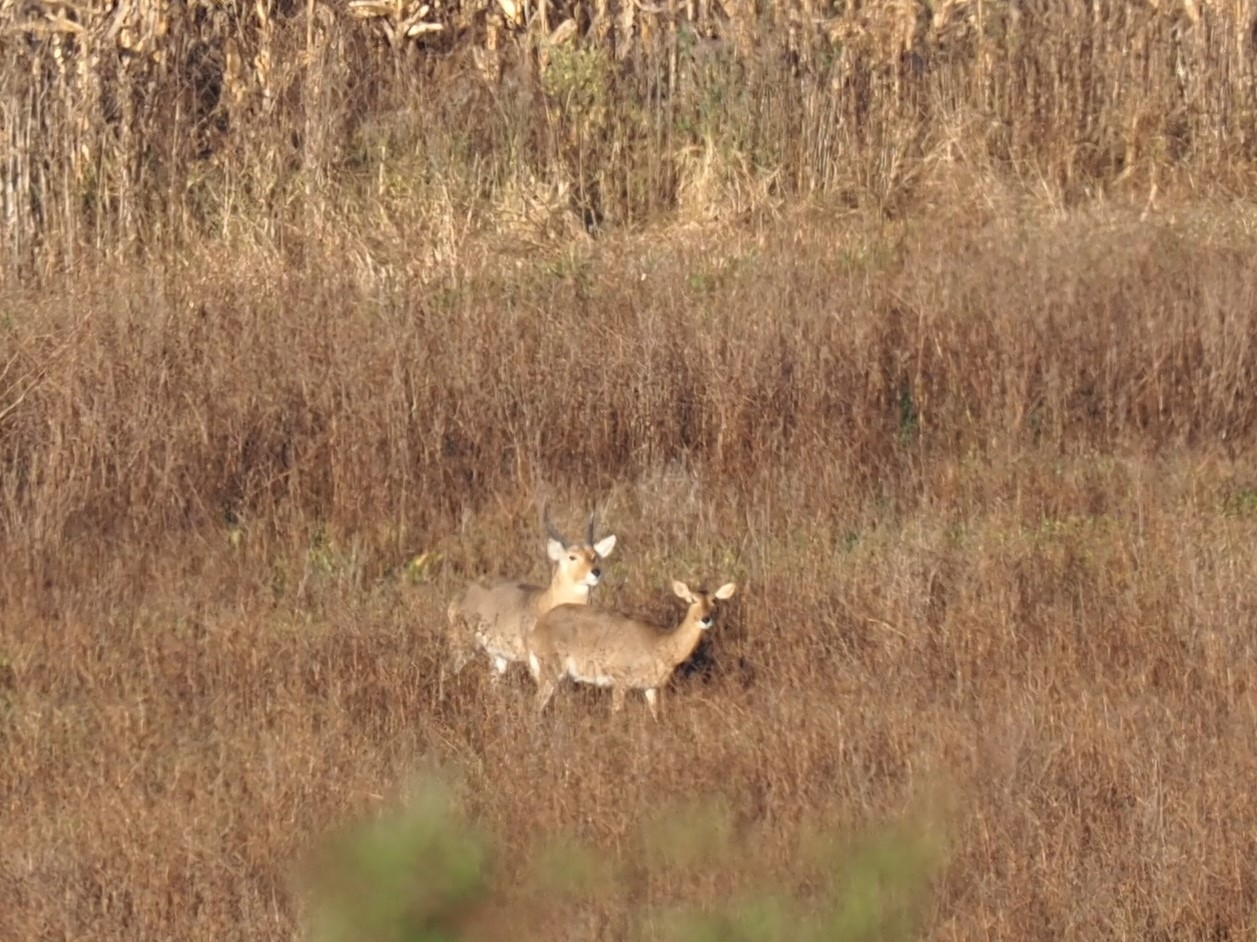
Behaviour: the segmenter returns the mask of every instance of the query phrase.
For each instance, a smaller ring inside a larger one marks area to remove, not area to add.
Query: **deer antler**
[[[567,547],[567,541],[557,529],[551,520],[548,513],[548,500],[542,504],[541,512],[543,528],[549,538],[557,541]]]

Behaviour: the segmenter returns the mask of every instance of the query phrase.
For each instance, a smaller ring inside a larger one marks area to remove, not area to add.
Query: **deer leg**
[[[625,700],[625,692],[623,688],[619,686],[612,686],[612,714],[619,713],[623,708]]]
[[[490,676],[491,682],[495,684],[506,672],[509,666],[509,663],[506,658],[496,655],[492,655],[492,668]]]
[[[558,679],[551,676],[547,676],[538,679],[538,691],[536,697],[536,709],[538,714],[541,714],[545,709],[553,695],[557,686]]]
[[[438,700],[443,702],[445,698],[445,689],[447,676],[451,679],[456,678],[461,672],[470,658],[470,651],[462,647],[454,646],[448,657],[440,663],[438,677]]]
[[[650,710],[653,719],[657,722],[659,718],[658,707],[659,698],[657,689],[651,688],[644,691],[644,695]]]
[[[446,635],[447,654],[440,665],[438,679],[438,699],[444,701],[446,677],[457,677],[471,658],[472,651],[463,632],[463,627],[458,619],[452,615]]]

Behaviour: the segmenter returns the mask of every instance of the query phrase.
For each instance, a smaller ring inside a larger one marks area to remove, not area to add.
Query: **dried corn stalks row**
[[[419,40],[431,34],[443,32],[446,27],[440,20],[443,5],[441,0],[349,0],[348,7],[352,16],[373,22],[383,33],[391,47],[398,48],[408,40]]]
[[[5,0],[0,0],[0,185],[0,256],[28,255],[50,230],[59,229],[73,242],[89,224],[96,242],[137,234],[144,201],[155,196],[146,180],[154,175],[158,161],[171,186],[190,174],[191,158],[211,154],[229,128],[247,125],[249,115],[267,115],[286,88],[302,82],[336,24],[339,0]],[[305,17],[305,48],[299,51],[300,34],[289,27],[285,46],[279,44],[279,15]]]
[[[679,23],[706,39],[723,42],[741,57],[752,57],[768,29],[785,28],[790,50],[805,68],[819,51],[835,51],[890,65],[907,53],[923,52],[1037,15],[1042,6],[1002,0],[784,0],[760,5],[751,0],[286,0],[285,10],[305,15],[310,30],[344,29],[344,14],[369,26],[395,51],[443,36],[442,43],[464,42],[482,56],[496,52],[509,39],[524,39],[543,51],[571,42],[613,45],[617,60],[654,37],[673,35]],[[52,61],[63,77],[89,82],[91,73],[109,70],[108,59],[160,69],[179,68],[180,48],[203,41],[223,50],[225,92],[236,106],[255,97],[266,103],[275,95],[274,22],[277,0],[25,0],[0,0],[0,43],[10,45],[17,36],[38,47],[37,57]],[[1196,27],[1213,23],[1234,38],[1234,54],[1244,54],[1254,22],[1256,0],[1145,0],[1145,14],[1183,20],[1185,37]]]
[[[1090,4],[1084,14],[1062,0],[754,0],[170,0],[0,0],[0,240],[29,244],[60,207],[68,218],[90,196],[125,217],[128,193],[143,186],[138,161],[162,121],[194,138],[198,127],[245,128],[249,114],[269,114],[289,88],[310,104],[329,100],[337,73],[379,66],[348,43],[358,36],[377,36],[380,48],[415,57],[431,45],[469,48],[489,82],[501,77],[500,51],[513,45],[528,52],[542,72],[564,45],[604,49],[617,61],[662,42],[675,52],[682,29],[736,59],[762,58],[765,40],[783,43],[801,70],[840,67],[855,61],[897,74],[906,57],[922,63],[950,48],[975,53],[981,70],[1015,29],[1031,37],[1038,23],[1089,15],[1102,27],[1145,29],[1151,37],[1172,34],[1186,96],[1218,100],[1220,83],[1240,83],[1251,74],[1251,43],[1257,0],[1145,0],[1127,5],[1114,0]],[[315,120],[304,139],[314,140]]]
[[[837,47],[890,65],[906,52],[934,47],[963,34],[981,34],[994,25],[1035,16],[1042,6],[1003,0],[782,0],[764,5],[749,0],[289,0],[283,5],[326,27],[343,22],[341,13],[370,26],[395,50],[441,36],[492,52],[507,38],[527,35],[550,47],[570,42],[604,43],[613,36],[617,58],[624,58],[636,43],[665,33],[681,22],[705,38],[725,41],[740,55],[751,56],[767,27],[786,27],[793,50],[809,60],[812,48]],[[180,44],[205,39],[226,47],[233,64],[228,70],[229,96],[239,102],[256,90],[265,98],[274,94],[273,25],[277,0],[44,0],[0,0],[0,43],[20,37],[43,47],[39,52],[63,71],[74,68],[81,74],[102,67],[102,59],[111,56],[170,67]],[[1144,0],[1144,14],[1181,19],[1189,30],[1211,20],[1234,38],[1235,52],[1242,53],[1255,22],[1254,0]]]
[[[33,62],[53,60],[64,81],[82,81],[94,74],[141,73],[154,78],[187,69],[190,49],[211,50],[219,57],[234,60],[225,70],[229,97],[238,101],[249,96],[253,85],[264,99],[274,93],[272,81],[275,0],[238,0],[226,3],[213,0],[190,0],[184,3],[161,0],[0,0],[0,38],[11,58],[25,58]],[[19,52],[17,39],[25,40]]]
[[[125,232],[134,230],[137,210],[132,198],[140,185],[140,156],[146,144],[146,133],[159,120],[182,120],[196,94],[180,98],[169,95],[171,73],[187,66],[195,44],[207,33],[206,24],[194,25],[192,12],[169,3],[140,0],[0,0],[0,107],[5,112],[3,149],[0,159],[5,178],[0,249],[24,252],[53,224],[72,229],[80,223],[78,206],[91,205],[98,216],[108,206]],[[203,20],[224,19],[223,8],[198,7]]]
[[[763,5],[752,0],[469,0],[440,7],[441,0],[350,0],[388,24],[385,28],[390,41],[402,32],[417,36],[452,28],[462,32],[472,26],[478,50],[494,53],[507,37],[523,38],[542,49],[573,41],[610,47],[620,61],[656,37],[673,35],[680,23],[704,39],[720,41],[744,59],[755,55],[765,36],[785,29],[790,53],[806,68],[823,52],[828,60],[834,51],[885,65],[894,64],[907,55],[925,55],[966,42],[992,41],[1007,37],[1009,30],[1032,28],[1034,19],[1045,13],[1079,15],[1076,7],[1003,0],[783,0]],[[1245,55],[1257,20],[1256,0],[1145,0],[1120,11],[1123,15],[1182,21],[1185,36],[1208,27],[1233,37],[1232,55]],[[1101,4],[1093,6],[1093,14],[1102,19],[1119,11]]]

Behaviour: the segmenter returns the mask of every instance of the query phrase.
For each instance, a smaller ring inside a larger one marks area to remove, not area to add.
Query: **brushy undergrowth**
[[[326,942],[424,942],[517,937],[524,925],[553,926],[556,913],[617,899],[630,913],[629,937],[696,942],[707,940],[855,942],[912,938],[925,910],[929,887],[942,859],[937,824],[923,818],[849,837],[814,830],[801,835],[795,853],[809,873],[807,893],[794,895],[788,887],[757,886],[743,897],[692,908],[673,900],[639,898],[640,880],[644,873],[713,878],[721,873],[723,856],[754,854],[754,841],[739,839],[726,802],[714,798],[661,809],[643,825],[628,856],[617,863],[599,857],[592,848],[570,839],[548,841],[524,864],[499,859],[502,851],[467,818],[450,789],[448,777],[426,773],[414,782],[399,807],[344,830],[310,857],[296,886],[306,905],[309,937]],[[506,882],[495,893],[491,888],[491,871],[528,872],[527,885],[542,894],[524,898]]]

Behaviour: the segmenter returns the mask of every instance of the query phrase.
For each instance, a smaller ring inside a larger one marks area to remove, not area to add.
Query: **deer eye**
[[[575,555],[569,555],[569,561],[575,562],[577,558]]]

